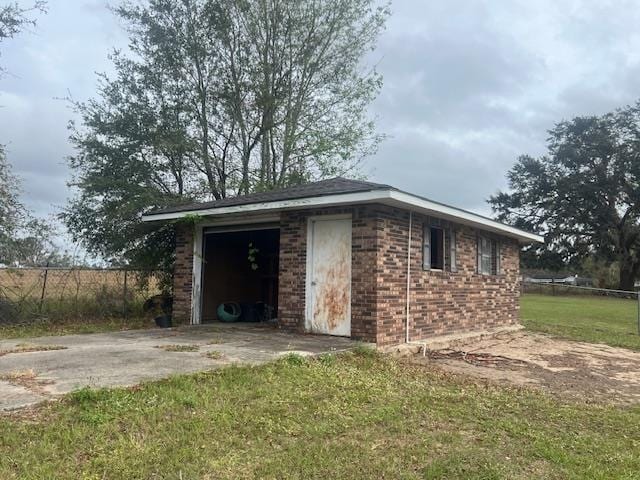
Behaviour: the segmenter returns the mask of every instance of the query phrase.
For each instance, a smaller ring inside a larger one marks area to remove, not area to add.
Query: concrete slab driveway
[[[260,363],[275,359],[287,353],[309,355],[347,350],[356,344],[347,338],[292,334],[258,326],[216,324],[170,329],[142,330],[97,334],[88,334],[0,341],[0,410],[9,410],[34,404],[85,386],[96,387],[131,386],[146,380],[158,379],[179,373],[186,373],[214,369],[232,363]]]

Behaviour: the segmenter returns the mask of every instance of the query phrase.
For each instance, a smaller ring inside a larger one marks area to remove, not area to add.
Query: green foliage
[[[208,358],[214,360],[219,360],[223,358],[224,356],[224,354],[222,352],[214,350],[211,351],[207,352],[206,351],[205,356]]]
[[[252,270],[255,271],[259,268],[259,266],[257,262],[258,256],[258,254],[260,250],[253,245],[253,241],[248,244],[248,253],[247,258],[250,264]]]
[[[335,354],[329,353],[324,353],[317,357],[318,362],[328,367],[334,366],[337,360],[337,356]]]
[[[282,357],[282,361],[287,364],[293,366],[298,367],[307,364],[307,358],[299,354],[295,353],[290,353]]]
[[[79,191],[62,216],[71,233],[93,253],[138,267],[170,270],[174,242],[172,226],[141,224],[141,213],[155,208],[282,187],[342,173],[352,173],[362,157],[374,151],[380,139],[366,109],[381,87],[381,77],[373,70],[365,69],[362,61],[383,28],[389,9],[376,7],[374,0],[334,0],[250,2],[230,0],[152,0],[142,3],[125,1],[113,10],[129,32],[129,52],[113,51],[114,77],[100,75],[98,98],[74,104],[81,121],[71,125],[71,141],[77,151],[68,162],[76,175],[72,184]]]
[[[581,264],[579,270],[582,276],[586,277],[591,279],[594,287],[612,289],[617,289],[619,285],[620,271],[620,267],[618,262],[613,262],[602,259],[592,255],[586,258]]]
[[[371,346],[360,344],[353,349],[353,353],[363,358],[376,358],[379,354],[375,347]]]
[[[148,319],[140,315],[136,316],[129,316],[125,319],[116,316],[100,317],[77,317],[70,314],[60,318],[54,319],[48,317],[32,320],[27,323],[5,324],[0,325],[0,339],[41,337],[39,336],[55,336],[77,334],[97,333],[149,328],[151,325]]]
[[[200,214],[189,213],[175,221],[176,225],[186,225],[194,227],[203,221],[205,217],[201,216]]]
[[[36,22],[31,15],[34,12],[45,13],[47,8],[47,2],[42,0],[37,0],[30,6],[25,8],[24,3],[13,2],[4,4],[0,7],[0,42],[6,39],[12,38],[27,27],[34,26]]]
[[[25,207],[19,202],[19,183],[11,171],[2,146],[0,146],[0,263],[9,263],[13,254],[13,241],[21,225],[23,216],[26,212]]]
[[[640,103],[601,116],[579,117],[558,123],[549,133],[548,154],[537,159],[522,155],[508,174],[510,192],[502,192],[490,198],[490,202],[499,219],[518,227],[545,233],[546,243],[543,247],[532,247],[523,253],[523,262],[525,267],[550,268],[570,265],[579,266],[588,256],[596,256],[603,261],[619,263],[618,287],[632,291],[634,282],[640,272],[640,180],[640,107]]]
[[[100,400],[104,398],[108,394],[106,390],[98,389],[93,389],[89,387],[82,387],[82,388],[75,390],[69,394],[69,399],[71,402],[84,407],[88,407],[94,405]]]
[[[384,357],[365,359],[356,355],[342,355],[331,365],[311,360],[301,369],[282,361],[261,366],[231,367],[200,374],[178,376],[132,388],[92,390],[86,388],[41,409],[0,418],[0,477],[4,479],[150,478],[219,479],[258,478],[356,478],[529,479],[635,478],[640,468],[638,449],[640,410],[582,402],[573,404],[528,388],[514,389],[452,375]]]

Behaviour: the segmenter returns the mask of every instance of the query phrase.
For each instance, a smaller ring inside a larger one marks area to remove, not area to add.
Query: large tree
[[[363,61],[384,26],[389,9],[377,7],[375,0],[151,0],[143,2],[125,2],[114,10],[126,26],[130,39],[128,52],[113,52],[115,76],[100,76],[99,97],[84,103],[74,103],[81,120],[72,126],[71,138],[77,152],[69,161],[75,173],[73,184],[79,192],[63,216],[72,233],[94,252],[146,266],[167,265],[172,245],[170,228],[150,227],[139,222],[143,210],[183,201],[214,199],[295,184],[334,175],[352,173],[364,156],[374,151],[380,139],[366,109],[381,87],[381,77]]]
[[[491,198],[490,202],[499,219],[521,227],[544,233],[546,241],[544,247],[537,247],[526,253],[531,263],[534,258],[559,261],[565,264],[579,264],[589,257],[619,264],[619,289],[632,290],[640,272],[640,103],[600,116],[579,117],[558,123],[550,132],[547,155],[537,158],[522,155],[508,174],[510,192],[501,192]]]

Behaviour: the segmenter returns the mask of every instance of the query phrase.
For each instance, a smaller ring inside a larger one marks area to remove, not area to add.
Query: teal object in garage
[[[226,302],[219,305],[217,309],[217,315],[219,320],[223,322],[237,322],[242,312],[241,308],[239,304],[234,302]]]

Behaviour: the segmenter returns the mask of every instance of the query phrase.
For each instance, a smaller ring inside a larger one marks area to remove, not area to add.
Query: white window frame
[[[430,242],[431,238],[430,229],[431,228],[429,223],[425,222],[423,225],[423,270],[431,270],[431,253],[430,251],[431,247]]]
[[[437,272],[446,270],[446,257],[445,253],[446,245],[446,240],[445,229],[441,226],[425,222],[423,226],[423,270],[435,271]],[[431,237],[432,229],[439,230],[442,240],[442,268],[433,268],[431,261]]]
[[[477,270],[479,274],[486,275],[492,275],[492,242],[490,238],[486,236],[479,235],[477,242]],[[485,268],[487,263],[488,263],[488,269]]]
[[[500,242],[496,239],[488,236],[478,235],[477,238],[477,273],[483,275],[501,275],[501,263],[500,259],[501,255],[501,247]],[[483,247],[487,247],[488,251],[483,251]],[[488,270],[485,268],[488,262]]]
[[[457,250],[456,231],[453,227],[449,229],[450,245],[450,270],[453,274],[457,272]]]

